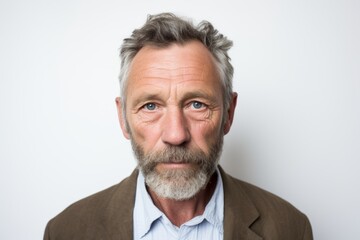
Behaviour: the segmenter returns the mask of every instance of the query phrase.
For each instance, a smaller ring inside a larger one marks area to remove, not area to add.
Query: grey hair
[[[136,54],[140,51],[142,47],[150,45],[164,48],[173,43],[184,44],[192,40],[198,40],[208,49],[215,59],[215,63],[222,81],[224,104],[225,110],[229,107],[232,95],[232,88],[233,68],[230,62],[230,58],[227,52],[232,46],[232,41],[228,39],[217,31],[209,21],[202,21],[196,26],[193,25],[191,21],[183,19],[171,13],[162,13],[155,15],[149,15],[145,24],[141,28],[134,30],[130,38],[125,38],[120,49],[121,67],[119,76],[123,110],[125,115],[126,96],[126,92],[128,77],[132,62]]]

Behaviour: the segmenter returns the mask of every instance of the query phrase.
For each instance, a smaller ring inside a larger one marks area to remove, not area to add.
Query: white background
[[[0,240],[41,239],[47,221],[73,202],[116,183],[131,173],[135,165],[129,142],[124,139],[119,129],[114,99],[119,91],[117,79],[120,63],[118,55],[122,39],[130,35],[132,30],[143,25],[148,14],[169,11],[192,18],[196,22],[206,19],[235,42],[230,53],[235,70],[234,87],[239,94],[238,105],[232,130],[225,138],[225,147],[221,164],[231,174],[280,195],[308,215],[312,223],[315,239],[324,240],[358,239],[360,232],[360,150],[360,1],[354,0],[287,0],[189,1],[153,1],[31,0],[1,0],[0,7]]]

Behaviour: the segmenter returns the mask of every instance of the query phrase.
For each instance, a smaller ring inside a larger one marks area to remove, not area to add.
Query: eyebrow
[[[209,100],[211,102],[216,102],[216,96],[212,95],[209,94],[203,91],[196,90],[198,91],[193,91],[185,93],[183,97],[182,96],[182,100],[185,100],[195,98],[201,98]]]
[[[138,98],[137,97],[133,104],[133,106],[137,106],[138,104],[152,100],[155,100],[160,99],[160,94],[154,93],[143,93],[145,94],[141,94]]]

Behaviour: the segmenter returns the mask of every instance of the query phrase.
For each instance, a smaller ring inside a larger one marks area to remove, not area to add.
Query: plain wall
[[[122,39],[130,35],[133,29],[142,26],[148,14],[169,11],[192,18],[196,22],[206,19],[210,21],[224,34],[234,41],[234,46],[230,52],[235,69],[234,88],[239,94],[238,105],[232,130],[225,138],[225,145],[221,165],[232,175],[266,189],[284,198],[308,215],[312,223],[315,239],[322,240],[355,239],[360,235],[360,156],[359,152],[360,142],[360,2],[355,0],[325,0],[299,1],[283,0],[185,1],[147,0],[138,1],[40,0],[1,0],[0,5],[0,206],[0,239],[8,240],[29,239],[41,239],[47,221],[73,202],[116,183],[130,174],[136,164],[129,143],[123,137],[118,124],[114,98],[119,94],[118,77],[120,61],[118,55]]]

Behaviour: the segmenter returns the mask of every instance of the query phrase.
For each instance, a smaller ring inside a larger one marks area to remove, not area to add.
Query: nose
[[[188,128],[186,119],[182,110],[180,109],[171,109],[173,110],[168,110],[165,114],[165,115],[162,128],[162,141],[166,144],[177,146],[186,144],[190,139],[190,133]]]

